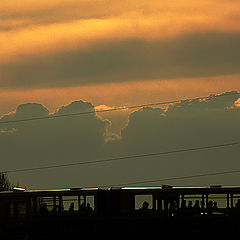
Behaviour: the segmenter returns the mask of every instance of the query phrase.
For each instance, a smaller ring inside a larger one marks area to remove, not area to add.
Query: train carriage
[[[170,229],[174,229],[178,232],[188,232],[188,234],[199,232],[210,231],[226,232],[231,233],[240,231],[240,187],[224,187],[220,186],[200,187],[183,187],[161,186],[159,187],[130,187],[108,188],[78,188],[51,190],[28,190],[17,188],[7,192],[0,192],[0,210],[1,232],[7,236],[19,234],[24,236],[29,235],[35,236],[41,234],[48,236],[55,236],[58,240],[65,234],[71,235],[82,234],[87,232],[93,235],[106,234],[110,232],[116,233],[117,232],[121,233],[123,228],[125,233],[153,233],[156,231],[162,234],[167,233],[169,234],[177,232]]]

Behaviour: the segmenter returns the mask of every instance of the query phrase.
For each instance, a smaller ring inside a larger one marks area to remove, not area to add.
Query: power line
[[[110,185],[106,185],[109,186],[125,186],[134,185],[150,183],[160,182],[167,181],[178,180],[189,179],[205,177],[212,176],[222,175],[231,174],[240,173],[240,170],[229,170],[231,171],[226,171],[210,173],[201,174],[191,175],[182,176],[176,177],[166,178],[150,180],[140,181],[130,182],[118,184]],[[100,186],[103,187],[107,187],[105,186]]]
[[[130,159],[144,158],[145,157],[156,156],[172,154],[179,153],[195,151],[202,150],[212,149],[217,148],[228,147],[236,145],[239,145],[240,143],[236,142],[231,142],[233,143],[228,143],[215,145],[201,146],[203,147],[188,148],[176,150],[162,152],[152,153],[143,154],[135,155],[120,157],[104,159],[90,161],[71,163],[54,165],[50,165],[46,166],[29,168],[22,169],[8,170],[3,173],[12,173],[21,172],[34,171],[41,170],[58,168],[74,166],[81,165],[98,164],[110,162],[122,161]]]
[[[187,101],[192,101],[197,100],[208,99],[212,97],[212,95],[208,96],[207,96],[192,98],[182,99],[178,100],[168,101],[164,102],[150,103],[139,105],[133,105],[121,107],[112,108],[110,109],[91,111],[82,112],[70,113],[66,114],[52,115],[41,117],[37,117],[20,119],[14,120],[0,121],[0,124],[5,124],[23,122],[40,120],[53,119],[65,117],[70,117],[84,115],[90,114],[101,113],[116,111],[124,110],[129,109],[134,109],[138,108],[147,107],[153,106],[170,104]],[[222,95],[218,95],[218,97],[223,97],[227,96],[240,95],[240,93],[236,92],[232,92]]]

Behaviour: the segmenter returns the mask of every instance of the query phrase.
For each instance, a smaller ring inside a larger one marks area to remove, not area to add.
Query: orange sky
[[[195,79],[197,84],[191,79],[157,81],[145,81],[139,82],[119,83],[107,84],[62,88],[57,88],[26,90],[8,90],[0,91],[0,112],[3,114],[16,109],[17,105],[21,103],[34,102],[40,103],[47,107],[53,113],[57,108],[70,103],[73,101],[82,100],[91,102],[94,106],[105,105],[110,107],[123,106],[174,100],[179,99],[198,97],[225,92],[225,91],[240,90],[240,80],[239,82],[240,75],[233,75],[231,76],[227,76],[212,78],[203,78]]]
[[[0,111],[1,115],[11,112],[14,112],[19,103],[35,102],[43,104],[46,107],[52,112],[56,111],[61,106],[71,103],[72,101],[83,100],[90,102],[95,105],[97,110],[110,107],[134,105],[141,104],[175,100],[189,98],[207,96],[210,94],[215,94],[240,89],[240,75],[233,75],[214,78],[185,79],[158,81],[159,80],[152,81],[134,82],[124,83],[106,84],[65,88],[47,89],[23,90],[16,91],[16,90],[0,91]],[[112,121],[112,125],[108,128],[110,132],[118,134],[121,128],[126,124],[130,111],[120,111],[98,114],[104,119],[108,119]]]
[[[240,0],[126,0],[122,1],[110,0],[0,0],[0,116],[14,112],[18,105],[31,102],[40,103],[53,112],[62,106],[78,100],[90,102],[98,109],[132,105],[137,105],[205,96],[232,91],[240,91]],[[88,159],[92,156],[102,156],[105,150],[101,147],[104,141],[121,138],[121,130],[128,122],[129,114],[136,109],[97,114],[102,118],[110,120],[108,127],[97,119],[90,121],[84,118],[75,125],[66,124],[66,129],[49,131],[44,125],[35,132],[32,127],[25,129],[14,137],[5,139],[5,134],[2,134],[2,168],[10,169],[48,164],[52,165],[58,161],[63,163],[72,159]],[[238,138],[238,121],[235,114],[225,117],[225,111],[221,111],[220,123],[214,117],[216,112],[212,111],[209,118],[209,126],[205,120],[205,113],[199,118],[192,117],[178,125],[178,112],[172,124],[164,123],[151,124],[139,115],[140,123],[136,122],[124,133],[126,137],[119,146],[107,146],[106,153],[124,155],[131,153],[159,151],[159,147],[166,151],[175,146],[199,145],[224,141],[229,142]],[[96,185],[89,182],[89,173],[95,177],[97,184],[104,183],[117,182],[124,177],[130,181],[143,178],[149,179],[159,175],[159,168],[166,177],[182,170],[191,171],[205,171],[216,170],[216,166],[225,170],[231,160],[231,166],[239,168],[237,152],[231,151],[214,156],[212,152],[203,157],[196,158],[191,155],[185,159],[185,155],[179,156],[174,169],[172,161],[161,162],[158,167],[148,162],[136,171],[136,166],[120,168],[95,167],[87,169],[76,169],[76,176],[70,169],[67,180],[80,182],[87,185]],[[54,180],[58,187],[62,182],[74,186],[73,182],[68,182],[62,176],[68,176],[62,173],[53,178],[48,171],[49,177],[22,174],[21,183],[44,186],[44,179],[47,186],[54,186]],[[70,129],[70,133],[77,136],[69,138],[66,134]],[[40,136],[41,128],[45,134]],[[240,99],[236,103],[240,108]],[[2,133],[7,130],[0,129]]]
[[[122,1],[96,0],[92,1],[84,0],[44,0],[40,1],[28,0],[23,3],[16,0],[2,0],[0,6],[0,115],[15,110],[17,105],[26,102],[40,102],[53,111],[59,106],[63,105],[75,100],[82,99],[91,102],[95,105],[115,106],[136,104],[181,98],[199,96],[214,93],[240,89],[239,73],[230,66],[226,74],[218,73],[215,69],[211,76],[197,77],[153,78],[146,79],[139,81],[135,78],[124,81],[111,82],[112,75],[106,77],[107,81],[102,82],[103,77],[94,76],[94,82],[89,84],[77,82],[68,86],[68,79],[62,84],[58,85],[57,81],[53,82],[50,88],[47,84],[40,87],[26,83],[21,86],[24,81],[17,76],[7,77],[11,73],[11,67],[20,65],[19,69],[25,69],[24,62],[29,61],[34,58],[40,58],[38,65],[44,62],[40,57],[46,59],[59,53],[70,54],[78,50],[95,52],[95,48],[104,44],[110,47],[110,43],[117,43],[127,40],[141,40],[151,43],[173,39],[179,36],[185,36],[193,34],[220,33],[238,34],[240,30],[239,19],[240,2],[233,0],[204,0],[200,1],[188,0],[181,1],[177,0],[168,1],[150,0],[130,0]],[[49,72],[49,80],[52,76],[52,72],[60,70],[58,65]],[[23,74],[29,75],[27,67]],[[93,66],[92,72],[96,71]],[[83,77],[79,74],[79,79]]]
[[[191,0],[180,1],[176,0],[172,1],[162,1],[152,0],[148,1],[136,0],[128,0],[123,2],[102,0],[89,1],[83,0],[74,1],[65,0],[43,1],[37,2],[32,0],[28,0],[23,4],[16,0],[2,0],[0,4],[1,19],[0,26],[0,43],[1,47],[0,56],[0,63],[9,62],[22,60],[22,56],[27,57],[31,55],[86,48],[90,45],[103,41],[116,41],[116,39],[133,39],[138,38],[153,41],[193,32],[220,31],[231,32],[240,30],[239,22],[240,18],[239,10],[240,6],[240,2],[227,0],[219,1],[215,0],[207,1],[205,0],[198,2]]]

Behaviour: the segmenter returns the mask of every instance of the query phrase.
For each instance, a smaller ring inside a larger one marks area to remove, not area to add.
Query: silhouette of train
[[[94,238],[97,236],[106,236],[110,234],[113,236],[128,236],[157,234],[178,235],[187,233],[188,235],[212,233],[221,235],[226,233],[229,237],[232,234],[240,234],[240,187],[224,187],[220,186],[200,187],[182,187],[162,186],[160,187],[132,187],[110,188],[77,188],[53,190],[27,190],[19,188],[14,188],[13,191],[0,192],[0,227],[1,235],[6,239],[76,239],[76,236],[83,235]]]

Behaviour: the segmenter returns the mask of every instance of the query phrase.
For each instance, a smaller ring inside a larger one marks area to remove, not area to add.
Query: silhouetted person
[[[86,206],[86,210],[88,211],[92,211],[92,206],[91,208],[90,203],[87,203]]]
[[[193,205],[192,207],[192,201],[189,201],[188,204],[188,209],[192,209]]]
[[[207,204],[207,210],[208,214],[212,214],[213,208],[213,201],[209,201]]]
[[[199,210],[200,208],[199,200],[196,200],[196,201],[194,205],[194,209]]]
[[[53,209],[52,210],[53,214],[54,213],[56,212],[58,208],[57,205],[54,205]]]
[[[202,210],[206,208],[205,207],[204,201],[201,201],[201,208]]]
[[[79,210],[79,211],[83,211],[86,210],[85,204],[83,202],[81,205],[80,203]]]
[[[181,209],[186,209],[187,208],[186,204],[186,200],[183,200],[181,205]]]
[[[70,205],[69,210],[69,212],[72,212],[70,213],[74,212],[74,205],[73,201]]]
[[[209,209],[213,209],[213,201],[209,201],[207,205],[208,210]]]
[[[169,210],[170,214],[174,214],[176,212],[177,206],[175,201],[170,201],[170,203]]]
[[[217,202],[214,202],[213,205],[213,210],[217,210],[218,209]]]
[[[240,209],[240,200],[239,198],[235,206],[236,208]]]
[[[48,212],[47,203],[42,204],[40,206],[40,210],[38,210],[42,213],[44,213]]]
[[[145,201],[144,200],[141,210],[145,211],[149,209],[149,203]]]
[[[63,205],[59,205],[58,207],[58,211],[61,212],[65,211],[64,210],[64,206]]]

